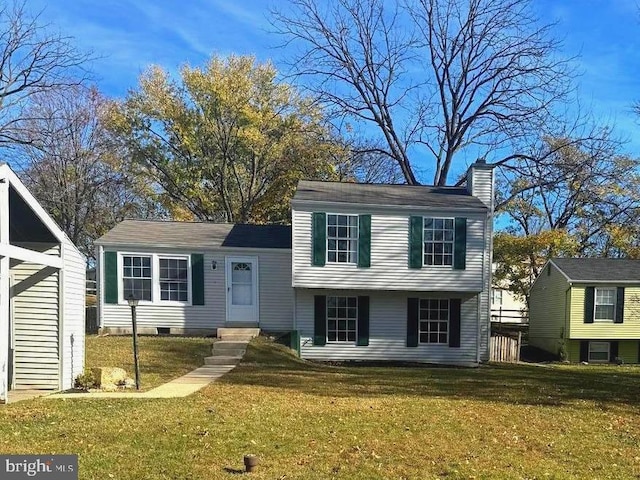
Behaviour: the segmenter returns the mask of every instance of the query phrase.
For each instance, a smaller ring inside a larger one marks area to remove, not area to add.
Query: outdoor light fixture
[[[212,260],[211,265],[212,270],[216,270],[217,268],[217,262],[216,260]]]
[[[139,300],[135,298],[133,294],[131,294],[127,299],[128,303],[130,307],[137,307],[139,302]]]

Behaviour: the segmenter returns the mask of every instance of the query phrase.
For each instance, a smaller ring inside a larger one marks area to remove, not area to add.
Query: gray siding
[[[142,304],[137,308],[137,320],[141,329],[148,328],[167,327],[177,334],[184,330],[210,332],[225,325],[226,314],[225,256],[258,256],[259,288],[259,322],[262,329],[270,331],[280,331],[291,330],[293,322],[293,290],[291,286],[291,250],[220,249],[214,252],[202,252],[167,249],[118,248],[114,249],[105,247],[105,251],[118,251],[143,253],[178,254],[204,253],[204,275],[205,305],[182,306],[178,305]],[[117,305],[103,303],[104,296],[101,272],[99,278],[101,327],[131,329],[131,310],[124,301]],[[217,265],[216,271],[211,268],[213,260]]]
[[[569,336],[568,327],[567,320],[567,293],[569,285],[566,279],[559,270],[548,263],[535,282],[530,291],[529,332],[529,343],[534,346],[548,351],[554,354],[558,354],[562,335]],[[551,266],[550,275],[546,274]]]
[[[49,271],[40,265],[23,262],[12,267],[13,287],[12,305],[14,342],[14,389],[58,389],[60,376],[59,349],[59,306],[58,301],[59,273],[53,270],[43,278],[39,277]],[[58,254],[60,248],[56,246],[44,252],[50,254]],[[35,284],[30,285],[34,279],[39,279]]]
[[[62,375],[61,389],[72,388],[76,377],[82,373],[84,368],[85,328],[85,313],[86,259],[73,245],[69,240],[65,239],[63,246],[63,256],[64,266],[62,274],[62,326],[61,336],[62,348]]]
[[[486,280],[483,275],[486,256],[485,219],[487,214],[479,213],[466,213],[451,211],[417,210],[413,213],[409,213],[405,210],[373,210],[362,207],[346,205],[338,211],[326,206],[318,205],[312,211],[361,214],[368,213],[372,214],[371,231],[371,268],[358,268],[354,265],[340,264],[327,264],[323,267],[312,266],[312,232],[311,219],[312,209],[301,210],[297,209],[292,212],[293,232],[293,287],[312,288],[335,288],[404,290],[427,291],[446,291],[479,292],[486,288]],[[421,215],[453,217],[462,216],[467,218],[467,250],[465,270],[454,270],[450,268],[426,267],[418,270],[408,268],[408,224],[410,215]]]
[[[308,359],[323,360],[384,360],[467,365],[476,365],[477,311],[477,296],[470,294],[431,292],[350,291],[296,289],[296,328],[301,334],[301,356]],[[370,295],[370,345],[365,347],[348,344],[328,343],[324,346],[313,346],[314,316],[314,295]],[[407,298],[416,296],[423,298],[463,298],[461,314],[461,348],[451,348],[446,345],[430,345],[422,344],[417,347],[406,347],[407,305]]]

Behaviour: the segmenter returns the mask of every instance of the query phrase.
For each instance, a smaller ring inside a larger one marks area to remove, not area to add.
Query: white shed
[[[8,165],[0,163],[0,333],[0,403],[9,401],[12,390],[58,390],[72,388],[75,377],[84,369],[84,340],[86,259],[29,192]]]

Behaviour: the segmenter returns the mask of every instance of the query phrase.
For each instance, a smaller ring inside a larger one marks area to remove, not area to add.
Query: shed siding
[[[13,295],[12,299],[14,346],[14,389],[58,389],[60,376],[59,351],[59,309],[58,301],[59,273],[54,271],[31,286],[20,292],[30,281],[31,276],[47,270],[40,265],[24,262],[14,266],[11,270],[13,278]],[[59,253],[59,246],[45,250],[45,253],[55,255]]]
[[[603,322],[596,322],[588,324],[584,323],[584,309],[585,287],[588,285],[580,285],[572,287],[571,294],[571,309],[570,338],[575,339],[600,339],[604,340],[611,339],[617,339],[640,340],[640,286],[631,286],[625,287],[625,299],[623,323]],[[615,287],[619,285],[612,284],[611,287]]]
[[[371,266],[367,268],[359,268],[355,265],[347,264],[327,264],[322,267],[312,266],[312,213],[310,209],[294,209],[292,213],[293,235],[293,287],[309,288],[372,289],[428,291],[451,291],[480,292],[483,288],[483,264],[485,249],[488,241],[485,237],[485,225],[486,213],[457,213],[453,210],[441,211],[432,210],[412,211],[412,215],[452,217],[457,216],[467,218],[467,246],[465,270],[456,270],[446,267],[425,267],[418,269],[408,269],[409,237],[409,215],[404,211],[377,210],[355,205],[346,205],[338,211],[334,208],[319,206],[313,211],[360,214],[371,214]]]
[[[62,277],[63,310],[61,339],[62,343],[62,389],[72,388],[76,377],[82,373],[84,368],[85,334],[85,316],[86,260],[70,241],[66,240],[63,246],[63,254],[64,266]]]
[[[549,263],[535,282],[530,292],[529,344],[557,355],[560,349],[562,335],[568,340],[569,336],[566,325],[567,291],[569,286],[565,278],[559,270]],[[550,274],[546,273],[550,267]]]
[[[163,327],[171,328],[173,333],[179,333],[186,330],[208,332],[225,326],[226,313],[225,256],[258,256],[259,286],[259,313],[260,327],[269,331],[280,331],[291,330],[293,323],[293,290],[291,286],[291,250],[260,251],[248,249],[226,249],[213,252],[198,252],[185,250],[128,248],[122,247],[120,251],[144,253],[174,254],[187,255],[193,253],[204,253],[204,285],[205,305],[182,306],[178,305],[140,304],[137,310],[137,320],[140,329]],[[103,286],[100,281],[100,305],[101,327],[131,329],[131,310],[125,302],[118,304],[105,304]],[[105,247],[105,251],[117,251],[117,249]],[[211,269],[213,260],[217,266],[215,270]]]
[[[301,356],[308,359],[321,360],[385,360],[467,365],[476,364],[477,296],[472,294],[433,292],[403,292],[348,290],[318,290],[296,289],[296,329],[300,332],[301,344]],[[328,343],[324,346],[313,346],[314,320],[314,295],[370,295],[370,303],[369,346],[355,346],[355,344],[342,344]],[[407,327],[407,301],[408,297],[435,298],[462,298],[461,319],[461,348],[451,348],[446,345],[431,345],[421,344],[417,347],[406,347]]]

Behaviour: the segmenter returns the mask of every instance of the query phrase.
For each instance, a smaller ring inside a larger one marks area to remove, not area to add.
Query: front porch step
[[[245,328],[225,327],[223,328],[217,328],[217,337],[222,340],[239,341],[248,341],[260,335],[260,328]]]
[[[205,357],[204,360],[205,365],[237,365],[240,361],[242,359],[242,355],[238,356],[237,355],[233,356],[229,355],[214,355],[216,356]]]
[[[212,353],[213,355],[232,356],[243,356],[246,351],[248,341],[238,341],[220,340],[213,343]]]

